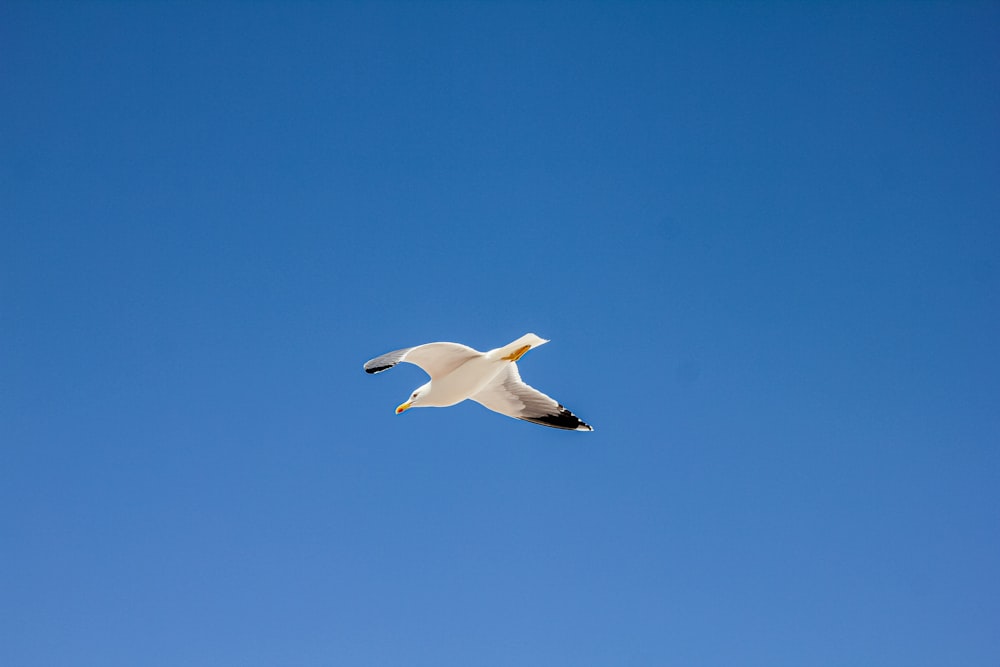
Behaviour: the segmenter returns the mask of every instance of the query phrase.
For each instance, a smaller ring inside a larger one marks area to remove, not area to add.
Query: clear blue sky
[[[997,3],[45,3],[4,1],[0,8],[0,664],[16,666],[527,665],[991,666],[1000,663],[1000,13]],[[595,426],[596,433],[563,432],[505,418],[475,405],[392,413],[425,376],[412,365],[367,377],[361,363],[387,350],[442,339],[490,349],[531,331],[553,341],[522,359],[522,375]]]

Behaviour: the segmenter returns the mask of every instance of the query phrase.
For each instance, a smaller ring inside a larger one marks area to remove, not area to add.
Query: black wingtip
[[[581,420],[561,405],[559,405],[557,414],[544,415],[536,417],[519,417],[523,420],[542,425],[566,430],[593,431],[592,427]]]

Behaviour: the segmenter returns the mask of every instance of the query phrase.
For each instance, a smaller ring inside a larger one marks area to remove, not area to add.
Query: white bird
[[[583,422],[555,400],[524,383],[520,377],[516,363],[528,350],[550,342],[532,333],[528,333],[507,345],[484,353],[461,344],[449,342],[436,342],[398,350],[381,355],[364,364],[365,371],[370,374],[380,373],[402,362],[415,364],[431,376],[431,380],[414,391],[407,400],[396,408],[397,415],[413,407],[449,407],[469,398],[495,412],[546,426],[568,430],[593,431],[592,427]]]

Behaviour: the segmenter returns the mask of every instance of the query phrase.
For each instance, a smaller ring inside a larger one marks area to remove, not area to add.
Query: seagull
[[[546,426],[568,430],[593,431],[592,427],[582,421],[558,402],[521,381],[516,363],[527,351],[550,341],[529,332],[509,344],[484,353],[464,345],[451,342],[435,342],[389,352],[364,363],[364,370],[372,375],[389,369],[402,362],[412,363],[426,372],[432,379],[414,391],[407,400],[396,408],[396,415],[415,407],[447,407],[470,399],[500,414]]]

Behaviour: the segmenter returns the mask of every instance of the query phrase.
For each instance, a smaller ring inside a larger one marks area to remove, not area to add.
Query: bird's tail
[[[511,361],[517,361],[525,353],[529,350],[549,342],[548,340],[541,338],[533,333],[527,333],[516,340],[502,347],[491,351],[492,355],[499,359]]]

